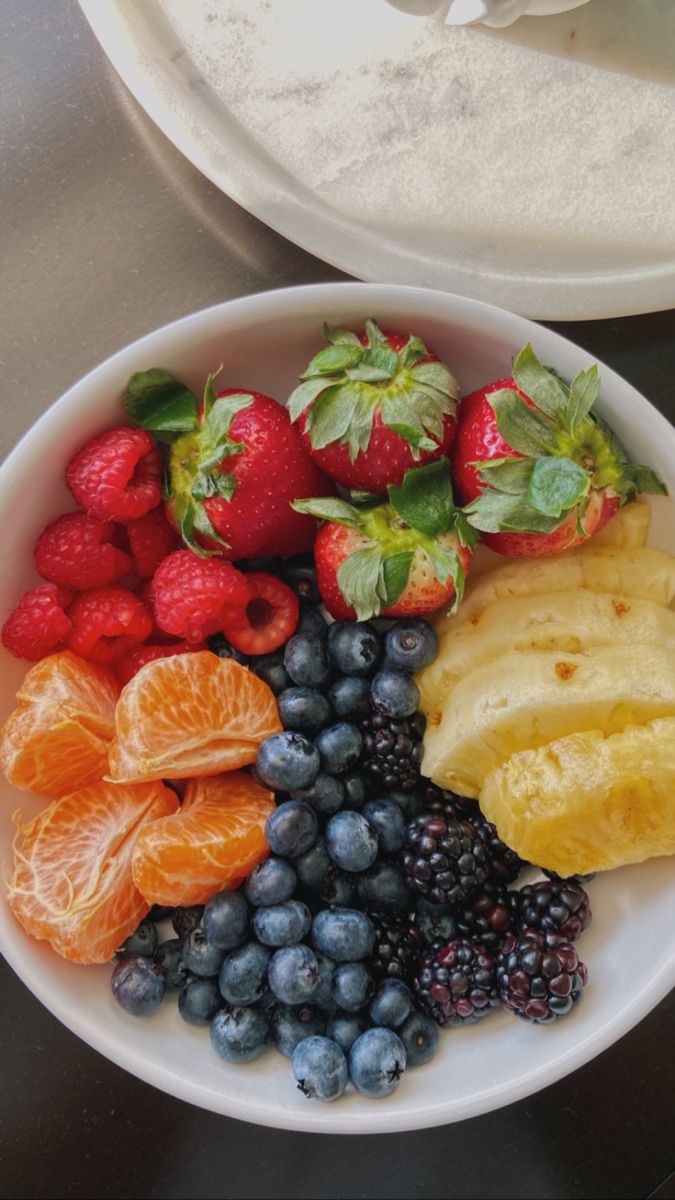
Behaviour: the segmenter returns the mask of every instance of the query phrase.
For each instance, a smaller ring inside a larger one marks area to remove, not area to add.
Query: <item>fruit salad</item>
[[[291,1080],[306,1097],[329,1103],[351,1089],[372,1100],[392,1094],[405,1072],[434,1058],[442,1031],[479,1023],[501,1008],[535,1024],[553,1024],[575,1009],[589,978],[576,944],[592,918],[587,886],[595,872],[675,851],[675,559],[646,546],[650,510],[639,494],[666,492],[652,469],[634,463],[594,408],[601,384],[595,367],[568,382],[525,346],[504,377],[464,396],[451,368],[413,332],[381,329],[371,318],[358,330],[329,327],[289,398],[228,387],[223,369],[207,375],[203,397],[149,363],[130,378],[117,426],[88,441],[63,468],[75,509],[54,518],[33,547],[37,581],[5,618],[1,637],[6,650],[30,664],[0,738],[0,766],[9,784],[45,799],[30,822],[18,815],[8,904],[23,929],[75,964],[112,963],[111,991],[125,1014],[148,1018],[175,993],[179,1020],[207,1029],[216,1056],[233,1065],[256,1059],[271,1045],[290,1060]]]

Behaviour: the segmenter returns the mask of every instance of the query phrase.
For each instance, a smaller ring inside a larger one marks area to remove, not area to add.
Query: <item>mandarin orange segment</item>
[[[0,768],[9,782],[16,787],[52,797],[64,795],[76,788],[99,781],[106,772],[109,746],[114,734],[114,714],[120,686],[111,672],[87,662],[68,651],[48,656],[30,669],[17,693],[17,707],[8,719],[0,733]]]
[[[146,824],[175,811],[178,806],[177,794],[160,783],[128,786],[99,782],[56,800],[29,822],[21,826],[17,817],[17,832],[14,843],[14,871],[9,890],[9,905],[25,931],[33,937],[47,940],[58,954],[71,961],[83,964],[106,962],[147,912],[149,906],[134,884],[132,874],[132,857],[136,840]]]
[[[190,781],[180,811],[146,826],[138,837],[133,855],[133,876],[135,884],[149,903],[180,905],[203,904],[219,890],[234,888],[269,853],[264,831],[267,818],[274,807],[274,795],[260,787],[249,774],[241,771]]]
[[[109,777],[115,781],[136,781],[163,778],[186,778],[230,771],[254,762],[260,742],[281,729],[275,697],[270,688],[254,674],[234,661],[221,659],[208,651],[149,661],[124,688],[116,708],[116,735],[109,751]]]

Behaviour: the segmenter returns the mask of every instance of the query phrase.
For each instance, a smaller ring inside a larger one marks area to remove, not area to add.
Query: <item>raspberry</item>
[[[246,576],[247,582],[253,593],[253,597],[247,606],[245,612],[246,623],[243,627],[237,619],[231,629],[226,622],[223,626],[223,631],[230,642],[235,648],[247,654],[256,655],[267,654],[285,644],[296,630],[299,616],[299,599],[293,590],[273,575],[263,572],[254,572]]]
[[[162,467],[160,453],[149,434],[143,430],[121,427],[110,430],[91,440],[70,460],[66,470],[66,482],[77,503],[90,514],[104,521],[115,520],[123,523],[141,517],[159,504],[161,499]]]
[[[156,622],[162,631],[195,642],[223,629],[224,624],[243,626],[247,624],[245,610],[253,595],[244,575],[228,563],[212,558],[201,558],[189,550],[178,550],[167,556],[156,572],[151,584]]]
[[[47,584],[33,588],[23,595],[2,628],[2,642],[13,655],[35,662],[52,652],[62,648],[62,642],[71,629],[71,621],[64,610],[73,597],[68,591],[53,584]]]
[[[131,567],[129,556],[111,544],[113,526],[81,513],[72,513],[63,515],[46,527],[38,539],[34,549],[35,562],[38,573],[44,578],[61,586],[81,590],[106,586],[130,571]]]
[[[194,643],[183,641],[177,643],[162,645],[143,645],[135,646],[125,651],[116,660],[114,664],[115,673],[122,684],[126,684],[147,663],[162,658],[169,657],[189,652],[195,652],[207,648],[205,643]]]
[[[69,610],[73,627],[67,638],[68,648],[91,662],[108,665],[134,645],[144,641],[152,633],[152,620],[141,600],[126,588],[108,587],[92,590],[77,596]]]
[[[141,517],[129,522],[126,527],[135,570],[138,575],[144,578],[152,576],[166,556],[178,548],[180,543],[179,539],[167,520],[163,508],[160,506],[153,509]]]

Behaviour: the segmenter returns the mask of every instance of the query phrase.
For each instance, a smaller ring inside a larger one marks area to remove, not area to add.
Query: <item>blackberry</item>
[[[377,980],[391,978],[410,982],[415,974],[419,958],[421,941],[419,931],[416,926],[406,915],[397,913],[368,913],[375,931],[375,943],[372,955],[368,962],[369,968]]]
[[[555,872],[545,868],[541,868],[543,874],[547,876],[548,879],[556,881],[566,878],[582,884],[593,881],[592,880],[596,878],[597,872],[591,872],[587,874],[577,874],[566,877],[561,876]]]
[[[464,903],[454,913],[458,936],[480,942],[489,953],[496,955],[501,948],[507,935],[513,929],[513,914],[509,894],[501,883],[493,880],[489,880]]]
[[[419,1005],[441,1026],[454,1026],[474,1024],[499,1005],[496,976],[496,959],[478,942],[460,937],[436,952],[423,957],[413,985]]]
[[[422,755],[422,739],[426,722],[423,714],[418,713],[406,718],[393,718],[380,711],[375,710],[361,722],[363,745],[361,768],[374,794],[381,794],[393,789],[407,791],[414,790],[420,780],[419,767]]]
[[[520,935],[509,934],[497,962],[497,980],[499,997],[503,1004],[521,1018],[538,1023],[549,1023],[568,1014],[581,997],[588,975],[587,968],[579,959],[573,946],[557,939],[548,939],[555,944],[548,944],[544,933],[529,930]]]
[[[475,825],[468,821],[458,821],[432,811],[422,813],[407,822],[402,860],[407,883],[411,890],[418,892],[437,904],[458,905],[487,881],[489,870],[488,855],[483,841],[477,832]]]
[[[207,644],[209,649],[220,658],[232,659],[243,665],[248,665],[250,660],[248,656],[231,645],[222,633],[216,633],[207,639]]]
[[[420,934],[425,953],[439,950],[450,942],[457,938],[458,934],[457,922],[453,911],[446,906],[432,903],[420,895],[416,897],[415,910],[415,921]]]
[[[504,843],[499,837],[495,826],[481,816],[475,822],[477,831],[482,839],[488,854],[490,878],[505,884],[514,882],[525,864],[518,854]]]
[[[524,887],[514,894],[516,925],[521,930],[532,929],[555,935],[569,942],[574,941],[591,922],[591,911],[588,896],[581,884],[572,879],[541,881]]]
[[[475,799],[460,796],[448,790],[442,789],[425,779],[423,788],[420,793],[423,811],[438,812],[452,820],[467,820],[474,821],[481,816],[478,803]]]

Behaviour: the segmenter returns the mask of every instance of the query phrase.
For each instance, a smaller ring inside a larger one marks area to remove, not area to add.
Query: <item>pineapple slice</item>
[[[433,736],[426,737],[422,771],[438,785],[477,798],[487,774],[518,752],[536,748],[571,733],[600,728],[603,733],[615,733],[629,724],[642,724],[657,717],[675,715],[675,653],[658,646],[640,644],[620,647],[593,647],[583,654],[542,651],[506,654],[489,665],[478,668],[454,687],[443,707],[442,719]]]
[[[643,726],[630,726],[605,738],[599,729],[569,735],[538,749],[521,751],[487,776],[479,799],[486,818],[495,823],[500,837],[524,858],[566,876],[611,868],[675,852],[675,717],[656,719]]]
[[[596,546],[612,546],[622,549],[632,549],[644,545],[648,534],[651,516],[651,507],[647,501],[639,501],[627,505],[620,509],[602,530],[593,535],[592,544]]]

